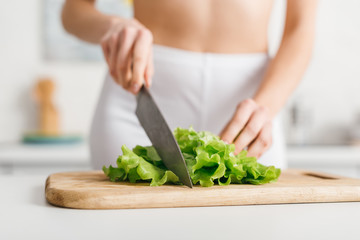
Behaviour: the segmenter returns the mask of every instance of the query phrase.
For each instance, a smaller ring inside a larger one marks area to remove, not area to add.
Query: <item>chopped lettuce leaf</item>
[[[157,186],[162,185],[168,182],[179,184],[179,179],[174,173],[170,171],[156,166],[152,163],[147,161],[142,157],[136,154],[125,146],[122,146],[123,155],[117,159],[117,168],[115,168],[110,165],[109,168],[103,167],[104,173],[108,176],[111,181],[123,181],[128,180],[134,183],[140,180],[146,180],[151,181],[150,186]],[[152,149],[149,154],[149,150],[144,156],[154,156]],[[155,159],[151,159],[151,161],[156,161],[156,157]]]
[[[236,156],[233,153],[236,147],[232,144],[228,144],[220,140],[218,136],[206,131],[197,132],[191,127],[188,129],[178,128],[174,131],[174,135],[178,143],[185,160],[193,184],[199,184],[204,187],[209,187],[215,184],[224,185],[229,185],[230,183],[243,184],[262,184],[276,181],[280,175],[281,171],[273,166],[265,166],[257,162],[256,158],[247,156],[247,152],[244,150]],[[125,145],[122,147],[123,155],[118,157],[117,162],[117,168],[111,166],[102,168],[107,177],[112,181],[129,181],[133,183],[140,181],[149,181],[151,186],[159,186],[166,183],[181,184],[177,176],[171,171],[167,169],[154,147],[150,146],[145,147],[137,146],[132,150],[128,149]]]

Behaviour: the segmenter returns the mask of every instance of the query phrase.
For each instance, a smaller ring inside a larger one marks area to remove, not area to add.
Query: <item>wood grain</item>
[[[146,183],[110,182],[105,175],[101,171],[79,172],[58,173],[50,175],[46,181],[46,185],[45,189],[47,201],[52,204],[61,207],[85,209],[117,209],[140,208],[185,207],[214,206],[294,203],[329,202],[337,202],[360,201],[360,179],[354,179],[320,173],[301,170],[288,169],[284,171],[279,178],[278,182],[264,185],[243,185],[215,186],[207,188],[196,186],[192,189],[185,186],[167,185],[156,187],[151,187]]]

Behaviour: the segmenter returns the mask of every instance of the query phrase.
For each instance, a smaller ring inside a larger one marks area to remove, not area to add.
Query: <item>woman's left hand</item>
[[[235,113],[220,135],[221,139],[228,143],[234,143],[236,148],[234,153],[237,154],[241,152],[246,146],[249,156],[259,157],[271,146],[272,142],[272,123],[269,111],[266,107],[258,105],[253,99],[247,99],[238,104]]]

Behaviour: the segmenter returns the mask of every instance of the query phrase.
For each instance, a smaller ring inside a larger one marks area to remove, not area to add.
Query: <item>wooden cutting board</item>
[[[139,208],[184,207],[239,205],[294,203],[360,201],[360,179],[354,179],[314,172],[293,169],[289,169],[282,172],[278,182],[262,185],[237,185],[205,187],[196,186],[192,189],[185,186],[177,185],[167,185],[156,187],[151,187],[146,183],[110,182],[104,174],[100,171],[58,173],[50,175],[46,181],[46,198],[48,202],[54,205],[62,207],[85,209],[116,209]]]

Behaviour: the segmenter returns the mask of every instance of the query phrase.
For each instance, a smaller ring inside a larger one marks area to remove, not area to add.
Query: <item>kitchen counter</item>
[[[84,210],[68,209],[55,207],[47,203],[44,196],[44,188],[46,175],[32,175],[28,176],[2,175],[0,179],[0,188],[2,192],[0,200],[0,239],[88,239],[207,239],[329,239],[360,239],[360,233],[358,229],[360,216],[360,202],[348,203],[293,204],[219,207],[167,208],[157,209],[103,210]]]
[[[0,163],[7,164],[35,164],[54,163],[58,164],[60,162],[64,164],[80,164],[84,165],[89,164],[90,153],[89,155],[88,143],[83,143],[66,145],[36,144],[6,143],[0,143]],[[286,155],[290,164],[315,164],[328,164],[332,165],[347,164],[356,164],[360,165],[360,146],[342,145],[317,145],[295,146],[291,145],[287,146]]]
[[[360,165],[360,147],[351,145],[317,145],[295,146],[291,145],[287,147],[287,158],[289,159],[289,163],[294,164],[314,164],[314,162],[319,165],[323,164],[330,165],[338,165],[355,164]]]
[[[82,171],[91,169],[89,151],[87,143],[68,144],[33,144],[11,143],[0,143],[0,174],[13,174],[20,175],[27,174],[25,175],[34,174],[46,174],[50,172],[71,171]]]
[[[46,174],[50,172],[71,171],[82,171],[91,169],[90,162],[90,156],[87,142],[70,145],[44,145],[13,143],[0,143],[0,175],[9,174],[17,175],[30,174],[34,175],[39,174]],[[294,168],[299,168],[325,172],[352,177],[360,178],[360,146],[338,146],[312,145],[310,146],[287,146],[287,156],[289,167]]]

